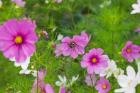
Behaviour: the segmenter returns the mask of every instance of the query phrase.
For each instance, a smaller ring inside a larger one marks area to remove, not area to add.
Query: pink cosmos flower
[[[15,3],[16,3],[16,5],[20,7],[24,7],[26,3],[25,1],[21,0],[10,0]]]
[[[35,42],[37,42],[38,38],[35,32],[36,25],[34,21],[33,23],[32,21],[28,19],[24,19],[20,20],[13,19],[11,20],[10,20],[6,22],[1,26],[0,27],[0,51],[2,51],[5,57],[6,57],[10,59],[15,58],[16,62],[24,62],[28,57],[32,56],[35,51],[36,47],[35,46]]]
[[[100,72],[103,72],[101,71],[108,67],[108,63],[109,59],[107,55],[103,55],[103,51],[104,52],[101,48],[96,48],[98,49],[93,49],[88,52],[90,53],[88,53],[83,56],[83,60],[81,61],[81,65],[83,68],[87,68],[88,75],[89,74],[93,74],[94,71],[95,73],[96,74],[100,74]]]
[[[82,32],[80,36],[76,35],[72,37],[74,38],[66,37],[62,39],[62,43],[56,47],[56,51],[55,52],[56,56],[61,56],[59,55],[63,54],[63,56],[70,56],[75,59],[76,58],[79,56],[77,55],[84,54],[85,50],[84,52],[84,49],[87,45],[90,39],[90,37],[84,32]]]
[[[38,77],[35,81],[32,88],[31,93],[37,93],[37,87],[39,89],[40,93],[54,93],[54,90],[50,84],[46,84],[44,83],[44,79],[46,75],[46,70],[42,69],[39,71],[38,72],[38,76],[37,74]]]
[[[135,45],[130,41],[128,41],[125,46],[122,50],[122,56],[130,62],[131,62],[136,59],[140,58],[140,46]]]
[[[96,82],[96,78],[95,74],[90,74],[92,75],[88,74],[85,79],[86,84],[89,86],[93,87],[94,86]]]
[[[96,86],[96,90],[98,90],[98,93],[108,93],[110,91],[111,87],[109,81],[107,80],[103,77],[101,77],[99,81],[98,79]]]

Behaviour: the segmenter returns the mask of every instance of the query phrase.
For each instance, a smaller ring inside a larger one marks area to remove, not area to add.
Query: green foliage
[[[91,35],[91,40],[89,44],[86,49],[87,53],[91,48],[99,48],[99,47],[104,49],[106,54],[108,54],[110,58],[116,60],[118,66],[125,70],[127,65],[132,65],[127,63],[125,59],[121,55],[121,50],[127,41],[130,40],[136,44],[140,45],[140,35],[138,35],[133,31],[140,26],[139,20],[140,16],[139,14],[135,15],[131,15],[130,13],[132,9],[131,6],[136,0],[112,0],[112,3],[109,5],[107,5],[103,8],[98,7],[104,2],[108,0],[65,0],[59,4],[55,3],[51,0],[47,0],[50,2],[46,5],[45,0],[26,0],[26,8],[15,8],[15,5],[10,2],[10,0],[3,0],[4,4],[0,11],[1,18],[0,19],[0,24],[2,24],[9,19],[16,18],[20,19],[21,18],[27,17],[27,16],[36,21],[37,25],[37,31],[38,35],[43,29],[48,32],[50,37],[48,41],[41,39],[37,44],[37,50],[31,60],[30,69],[32,65],[35,69],[46,68],[47,70],[47,75],[45,81],[53,85],[54,89],[58,92],[59,88],[55,85],[55,81],[58,79],[57,75],[65,75],[69,78],[75,75],[79,74],[79,79],[75,85],[71,89],[73,93],[98,93],[94,88],[86,86],[84,79],[86,75],[87,71],[81,68],[80,63],[82,56],[81,56],[76,60],[70,59],[69,57],[63,58],[65,57],[55,58],[54,51],[55,50],[52,46],[55,44],[56,38],[58,34],[62,34],[65,36],[72,36],[76,34],[80,34],[81,31],[85,31]],[[12,62],[10,62],[6,59],[4,57],[1,52],[0,57],[0,72],[1,70],[0,79],[0,93],[18,93],[19,90],[22,93],[30,93],[31,88],[35,78],[30,75],[19,75],[20,68],[15,68]],[[116,80],[113,77],[109,78],[112,86],[110,93],[114,93],[114,89],[119,88]],[[137,93],[140,93],[140,85],[137,88]],[[132,66],[136,68],[135,64]]]

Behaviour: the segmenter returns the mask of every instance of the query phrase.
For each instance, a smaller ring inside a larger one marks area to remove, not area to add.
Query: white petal
[[[120,75],[119,77],[118,75],[118,82],[121,87],[127,87],[128,83],[128,77],[124,75]]]
[[[134,67],[128,66],[126,70],[127,70],[127,74],[129,79],[131,80],[135,79],[136,75],[136,73],[134,69],[132,68]]]
[[[115,89],[114,93],[115,92],[116,93],[120,93],[125,92],[125,89],[123,88],[119,88],[121,89]]]
[[[55,84],[57,86],[61,86],[63,84],[59,81],[56,81]]]
[[[27,70],[22,70],[18,73],[21,74],[30,74],[31,70],[29,70],[25,69]]]

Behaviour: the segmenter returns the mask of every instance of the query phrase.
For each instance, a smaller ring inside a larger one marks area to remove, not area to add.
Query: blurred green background
[[[62,34],[65,36],[71,36],[76,34],[80,34],[81,31],[86,31],[92,37],[90,42],[86,49],[87,53],[91,48],[103,48],[106,54],[108,54],[110,58],[116,61],[118,66],[119,67],[125,70],[127,65],[131,65],[137,70],[136,63],[128,63],[121,55],[121,50],[124,46],[127,41],[130,40],[136,44],[140,45],[140,35],[134,32],[136,28],[140,27],[140,14],[132,15],[130,13],[132,9],[131,5],[137,1],[135,0],[63,0],[63,2],[58,4],[52,1],[54,0],[48,0],[48,3],[45,3],[45,0],[26,0],[26,6],[23,8],[16,8],[14,4],[9,1],[11,0],[3,0],[3,5],[0,9],[0,24],[2,24],[7,20],[15,18],[20,19],[26,17],[28,17],[36,21],[37,25],[37,30],[35,31],[39,34],[42,31],[46,30],[49,34],[49,40],[47,41],[42,37],[37,44],[37,50],[31,60],[30,67],[28,68],[34,67],[34,69],[45,68],[47,69],[47,75],[45,79],[45,83],[50,83],[54,88],[57,93],[58,93],[59,88],[55,85],[55,81],[58,80],[58,75],[65,75],[69,78],[75,75],[79,75],[80,76],[78,80],[71,89],[72,93],[97,93],[94,87],[89,87],[85,84],[84,79],[86,75],[86,70],[81,68],[80,63],[82,56],[79,56],[78,59],[74,60],[68,57],[64,58],[64,57],[55,58],[54,51],[55,50],[52,46],[56,43],[56,39],[58,34]],[[16,68],[13,63],[9,61],[3,56],[0,51],[0,93],[30,93],[33,83],[35,79],[32,75],[19,75],[20,68]],[[120,88],[117,82],[113,77],[109,78],[111,85],[111,91],[108,93],[114,93],[114,89]],[[137,93],[140,93],[140,85],[137,88]]]

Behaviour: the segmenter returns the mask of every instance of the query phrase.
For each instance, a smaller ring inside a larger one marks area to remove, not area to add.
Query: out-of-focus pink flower
[[[92,75],[88,74],[85,79],[85,81],[88,86],[92,86],[93,87],[94,86],[96,82],[96,78],[95,74],[90,74]]]
[[[107,80],[103,77],[101,77],[99,81],[98,79],[96,86],[96,90],[98,90],[98,93],[108,93],[110,91],[111,87],[109,81]]]
[[[74,38],[66,37],[62,39],[62,43],[56,47],[56,51],[55,52],[56,56],[60,56],[59,55],[63,54],[63,56],[70,56],[75,59],[76,57],[77,59],[78,55],[84,54],[85,50],[85,48],[87,45],[90,39],[90,37],[84,32],[82,32],[80,36],[76,35],[72,37]]]
[[[31,93],[37,93],[37,88],[40,92],[41,93],[54,93],[54,90],[50,84],[46,84],[44,83],[44,79],[46,75],[46,70],[42,69],[39,71],[38,72],[38,76],[37,74],[38,77],[35,81],[32,88]]]
[[[16,5],[20,7],[24,7],[26,3],[25,1],[21,0],[10,0],[15,3],[16,3]]]
[[[130,62],[131,62],[136,59],[140,58],[140,46],[135,45],[130,41],[128,41],[125,46],[122,50],[122,56]]]
[[[108,67],[108,63],[109,59],[108,56],[103,54],[104,51],[100,48],[97,49],[93,49],[88,52],[90,53],[88,53],[83,56],[83,60],[81,61],[81,65],[83,68],[87,68],[88,75],[89,74],[93,74],[94,71],[96,74],[100,74],[102,71],[103,70]]]
[[[33,23],[32,21],[28,19],[24,19],[20,20],[13,19],[11,20],[10,20],[6,22],[1,26],[0,27],[0,51],[2,51],[5,57],[9,58],[10,59],[15,58],[16,62],[24,62],[27,58],[32,56],[36,49],[35,44],[38,40],[38,38],[35,32],[36,25],[34,21]]]

